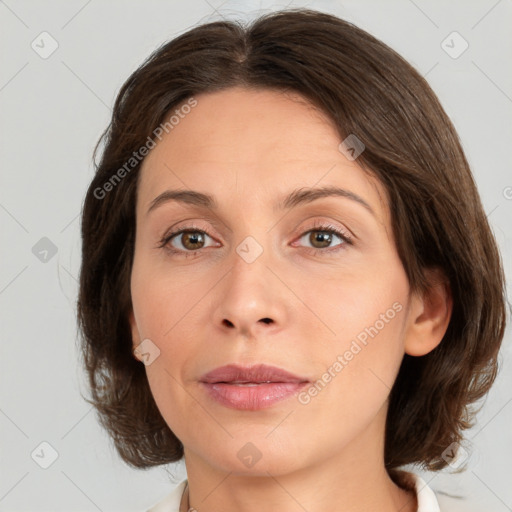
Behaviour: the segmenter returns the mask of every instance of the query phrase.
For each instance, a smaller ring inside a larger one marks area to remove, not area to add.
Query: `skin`
[[[395,246],[385,187],[337,149],[342,140],[331,122],[297,95],[238,87],[196,96],[198,104],[152,149],[142,165],[136,208],[136,240],[131,282],[133,309],[130,319],[134,349],[148,337],[161,353],[146,369],[149,386],[164,419],[184,445],[190,505],[199,511],[365,511],[370,510],[411,512],[417,510],[416,496],[395,485],[384,468],[384,432],[389,393],[404,355],[425,355],[437,346],[446,331],[451,311],[451,296],[445,285],[435,284],[427,294],[413,294]],[[397,301],[402,308],[307,405],[292,397],[260,411],[241,411],[228,408],[210,399],[197,380],[208,371],[228,363],[268,363],[317,382],[364,328],[372,325]],[[342,197],[326,197],[280,212],[274,205],[294,189],[329,186],[338,186],[362,197],[373,209],[374,215],[358,202]],[[218,208],[208,208],[169,201],[146,213],[153,199],[167,189],[189,189],[213,195]],[[166,233],[192,226],[208,234],[190,244],[185,234],[176,236],[171,243],[178,255],[157,246]],[[333,235],[330,244],[314,243],[320,221],[351,234],[353,245]],[[256,241],[264,251],[250,264],[235,250],[248,235]],[[246,467],[236,454],[250,441],[262,455],[253,467]],[[190,247],[198,249],[192,257],[183,256]]]

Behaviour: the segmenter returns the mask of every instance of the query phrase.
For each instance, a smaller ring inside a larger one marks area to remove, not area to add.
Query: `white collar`
[[[408,472],[408,473],[412,478],[414,482],[418,503],[417,512],[440,512],[440,510],[437,498],[434,492],[420,476],[414,473]]]

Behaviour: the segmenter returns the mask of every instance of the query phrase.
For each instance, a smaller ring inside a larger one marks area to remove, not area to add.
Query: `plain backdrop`
[[[512,4],[511,0],[450,1],[417,0],[369,1],[236,1],[232,0],[140,1],[61,0],[49,2],[13,0],[0,1],[0,127],[1,181],[0,194],[1,250],[0,283],[0,432],[0,511],[143,511],[169,492],[185,474],[183,463],[144,471],[131,469],[121,461],[90,407],[79,395],[87,390],[77,351],[76,305],[77,279],[80,266],[80,212],[84,194],[93,174],[92,151],[103,129],[108,125],[114,99],[125,79],[157,46],[199,24],[224,18],[252,19],[265,12],[286,7],[307,7],[335,14],[360,26],[398,51],[427,78],[456,127],[473,170],[486,212],[502,252],[509,283],[512,275],[512,174],[511,170],[512,102]],[[478,424],[466,434],[471,448],[468,470],[458,475],[446,470],[439,474],[421,473],[433,489],[465,497],[459,510],[512,511],[512,386],[511,331],[508,327],[501,355],[501,372],[478,417]]]

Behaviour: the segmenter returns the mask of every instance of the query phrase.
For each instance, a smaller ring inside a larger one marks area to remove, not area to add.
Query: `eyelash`
[[[327,223],[315,222],[314,226],[300,235],[299,240],[311,232],[318,231],[337,235],[344,242],[337,246],[322,249],[310,247],[305,247],[315,255],[320,255],[324,256],[333,252],[337,252],[344,249],[344,244],[353,245],[352,237],[345,232],[334,226]],[[211,238],[213,238],[208,232],[193,225],[192,225],[165,235],[160,241],[157,247],[159,248],[163,248],[172,254],[177,254],[182,255],[186,258],[195,256],[203,249],[199,249],[191,251],[184,251],[180,249],[176,249],[169,245],[171,240],[178,235],[186,233],[195,233],[197,232],[205,234]]]

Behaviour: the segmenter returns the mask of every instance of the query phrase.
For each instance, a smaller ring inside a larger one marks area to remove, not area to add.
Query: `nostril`
[[[223,324],[229,327],[234,327],[234,324],[229,321],[230,320],[224,319],[223,322]]]
[[[272,319],[266,317],[260,320],[264,322],[267,324],[272,322]]]

